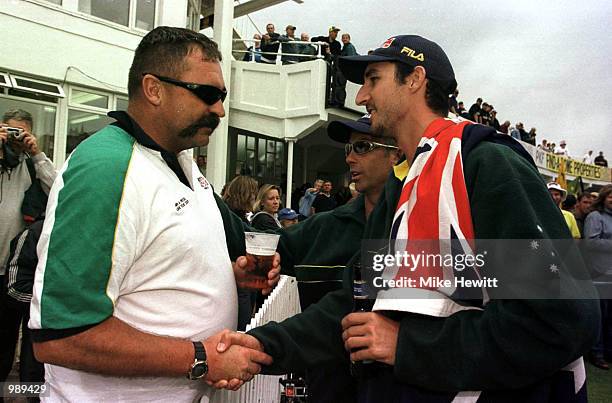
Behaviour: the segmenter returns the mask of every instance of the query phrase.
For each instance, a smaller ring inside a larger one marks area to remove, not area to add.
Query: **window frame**
[[[55,83],[48,81],[27,77],[9,73],[9,77],[11,81],[12,88],[15,89],[27,92],[36,93],[42,94],[58,98],[65,98],[65,94],[64,90],[60,84]],[[58,93],[55,93],[43,90],[39,90],[28,87],[22,86],[16,83],[17,79],[25,80],[33,82],[47,85],[54,86],[58,89]]]
[[[1,75],[4,79],[4,83],[0,83],[0,87],[7,88],[13,88],[9,73],[0,72],[0,77]]]
[[[127,26],[118,23],[95,15],[78,10],[78,5],[81,0],[76,0],[77,8],[76,12],[82,15],[88,16],[88,17],[93,19],[115,27],[122,27],[120,28],[141,33],[147,33],[150,31],[140,28],[136,28],[136,18],[137,0],[129,0],[128,15],[128,21]],[[154,8],[153,29],[158,26],[159,15],[160,9],[160,0],[154,0],[155,4]]]
[[[114,93],[106,93],[102,91],[89,89],[84,87],[76,86],[71,85],[68,90],[69,94],[67,104],[69,109],[81,109],[84,111],[99,112],[106,113],[112,109],[108,107],[111,104],[115,105],[116,103],[113,97]],[[74,90],[86,92],[107,97],[108,99],[106,108],[95,107],[95,106],[73,103],[72,99]]]

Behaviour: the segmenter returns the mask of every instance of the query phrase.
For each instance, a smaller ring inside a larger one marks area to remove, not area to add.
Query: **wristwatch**
[[[189,372],[187,376],[189,380],[195,380],[203,378],[207,374],[208,370],[208,365],[206,359],[206,352],[204,346],[201,341],[193,342],[195,350],[195,356],[194,361],[190,368]]]

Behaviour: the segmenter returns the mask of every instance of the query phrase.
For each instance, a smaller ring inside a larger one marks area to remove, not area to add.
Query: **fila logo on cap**
[[[393,42],[395,39],[395,37],[393,37],[388,39],[380,46],[384,49],[390,47]]]
[[[404,46],[400,52],[400,54],[405,54],[410,57],[414,59],[418,60],[422,62],[424,61],[424,57],[423,53],[418,53],[420,54],[416,55],[414,50],[410,48]]]

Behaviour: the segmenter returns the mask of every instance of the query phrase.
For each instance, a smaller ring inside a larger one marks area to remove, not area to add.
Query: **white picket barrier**
[[[297,283],[296,278],[282,275],[278,284],[251,321],[247,327],[247,331],[251,329],[273,321],[279,322],[300,312],[299,294],[298,293]],[[278,403],[280,400],[280,387],[279,380],[282,376],[276,376],[258,375],[250,382],[246,384],[238,391],[217,391],[209,402],[213,403]]]

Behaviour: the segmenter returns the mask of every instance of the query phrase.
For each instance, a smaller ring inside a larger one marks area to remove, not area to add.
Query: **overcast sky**
[[[400,1],[396,0],[304,0],[303,5],[290,1],[250,15],[262,32],[267,22],[274,22],[277,32],[283,33],[287,24],[297,25],[296,33],[307,32],[312,36],[325,34],[332,24],[351,34],[352,41],[360,54],[377,47],[388,37],[399,34],[419,34],[438,43],[445,50],[453,65],[459,86],[459,99],[469,108],[478,96],[495,106],[501,124],[506,118],[513,124],[521,120],[527,129],[537,127],[538,142],[544,139],[558,143],[565,138],[572,156],[581,158],[588,149],[603,151],[608,161],[612,163],[612,31],[609,27],[612,21],[612,0],[569,1],[565,0],[511,0],[501,1],[467,0],[463,1],[425,0]],[[246,21],[241,26],[249,29]]]

